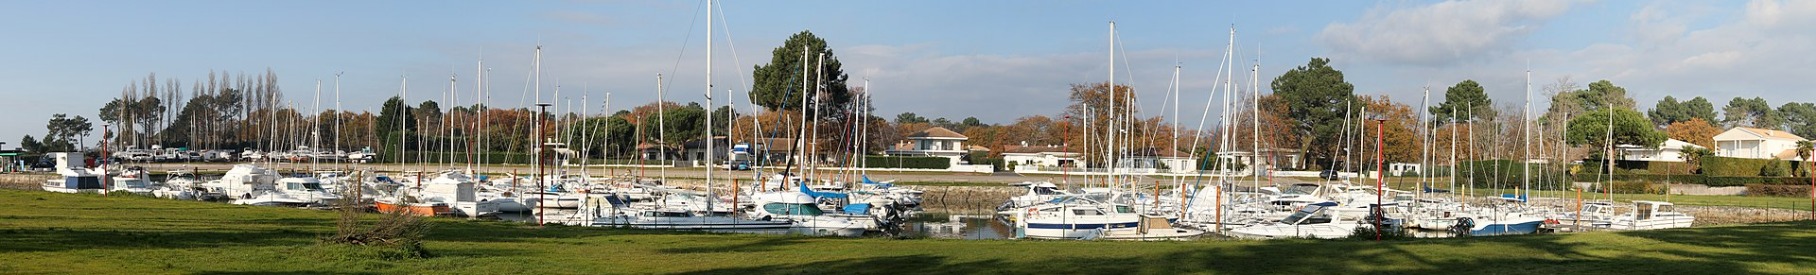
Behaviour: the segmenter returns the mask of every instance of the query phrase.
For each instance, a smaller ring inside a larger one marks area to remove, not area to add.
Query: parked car
[[[1323,179],[1330,180],[1338,180],[1340,177],[1340,173],[1334,170],[1327,169],[1320,172],[1319,177]]]

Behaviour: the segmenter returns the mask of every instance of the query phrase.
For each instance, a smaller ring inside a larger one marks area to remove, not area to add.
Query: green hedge
[[[1514,160],[1485,160],[1460,163],[1459,171],[1465,172],[1457,176],[1460,181],[1473,183],[1473,187],[1486,188],[1494,188],[1497,181],[1504,188],[1518,187],[1524,180],[1525,173],[1524,166],[1521,162]],[[1536,183],[1544,182],[1556,183],[1565,180],[1563,166],[1552,164],[1530,164],[1530,173],[1535,184],[1534,188],[1552,188],[1556,186],[1536,186]],[[1469,181],[1473,174],[1474,181]],[[1498,167],[1499,173],[1495,173]]]
[[[1753,184],[1776,185],[1810,185],[1810,179],[1806,177],[1729,177],[1694,175],[1658,175],[1618,174],[1612,177],[1617,181],[1650,182],[1665,182],[1695,184],[1700,184],[1714,187],[1741,186]],[[1579,174],[1575,177],[1575,181],[1586,182],[1593,182],[1607,179],[1598,177],[1594,174]]]
[[[865,167],[870,168],[899,168],[922,169],[946,169],[950,167],[950,159],[942,157],[908,157],[886,156],[865,156]]]
[[[1707,157],[1701,161],[1704,175],[1728,177],[1738,176],[1749,177],[1760,176],[1763,168],[1774,162],[1785,162],[1778,160],[1752,159],[1720,157]]]
[[[1683,162],[1663,162],[1616,160],[1614,167],[1614,174],[1619,175],[1674,175],[1691,174],[1695,172],[1695,165]],[[1579,173],[1596,174],[1600,174],[1607,169],[1602,160],[1585,160]]]

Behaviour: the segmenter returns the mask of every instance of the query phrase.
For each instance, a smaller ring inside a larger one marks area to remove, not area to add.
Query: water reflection
[[[960,239],[972,240],[993,239],[1007,239],[1013,237],[1015,228],[1009,224],[992,216],[984,215],[964,215],[937,213],[923,213],[921,217],[909,221],[904,227],[901,237],[916,238]]]

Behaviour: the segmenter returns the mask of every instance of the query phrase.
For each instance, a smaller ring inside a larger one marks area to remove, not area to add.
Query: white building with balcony
[[[968,140],[968,137],[943,127],[932,127],[909,135],[892,150],[886,150],[885,154],[895,156],[925,156],[944,157],[949,159],[952,166],[957,167],[967,152],[964,142]]]
[[[1807,140],[1801,137],[1784,131],[1745,127],[1737,127],[1717,135],[1713,138],[1716,143],[1715,154],[1720,157],[1791,160],[1796,158],[1797,142]]]

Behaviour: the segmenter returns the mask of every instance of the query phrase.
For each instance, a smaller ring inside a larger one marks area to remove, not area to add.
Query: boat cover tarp
[[[1522,202],[1526,202],[1526,196],[1514,194],[1502,194],[1500,198],[1504,200]]]
[[[830,192],[821,192],[815,191],[809,188],[804,184],[798,184],[799,188],[801,192],[806,194],[816,199],[846,199],[847,195],[842,193]]]
[[[863,175],[865,176],[858,179],[865,184],[872,184],[872,186],[877,186],[877,188],[893,188],[894,184],[888,184],[888,182],[875,182],[875,180],[870,180],[870,175]]]
[[[868,211],[871,209],[871,204],[865,203],[859,204],[852,204],[846,205],[843,209],[844,212],[848,214],[859,215],[868,215]]]

